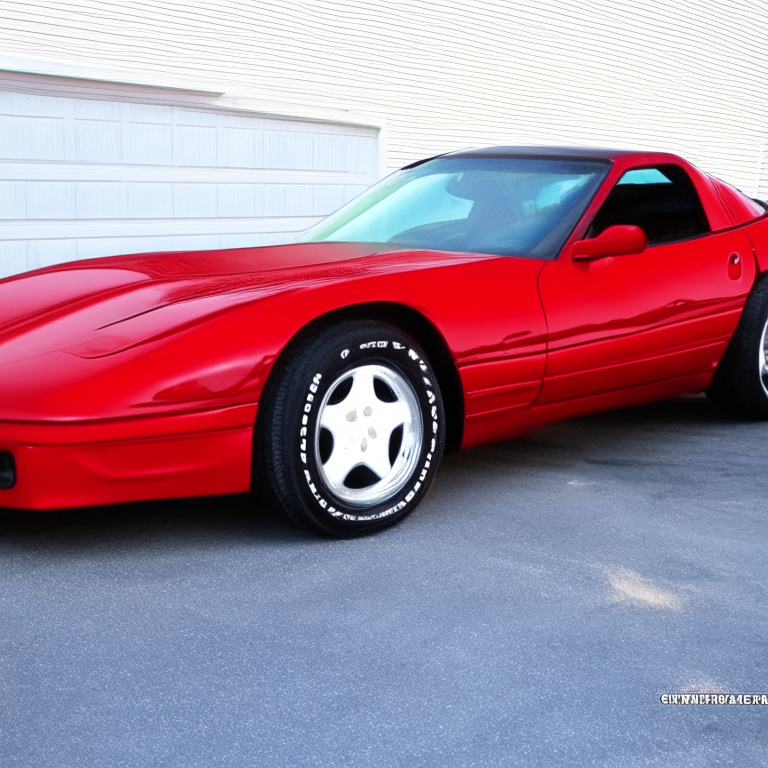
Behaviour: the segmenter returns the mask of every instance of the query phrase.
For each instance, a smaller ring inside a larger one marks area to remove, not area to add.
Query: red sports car
[[[326,535],[351,536],[389,526],[409,514],[429,490],[444,451],[504,439],[548,421],[704,389],[716,403],[748,418],[768,419],[768,214],[765,206],[670,154],[583,149],[500,147],[439,156],[399,170],[308,231],[297,245],[233,250],[110,257],[51,267],[0,281],[0,506],[35,509],[262,490],[289,520]]]

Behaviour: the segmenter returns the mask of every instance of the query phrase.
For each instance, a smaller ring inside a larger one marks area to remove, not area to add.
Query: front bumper
[[[0,506],[25,509],[51,509],[108,504],[142,500],[241,493],[249,490],[252,470],[252,438],[257,405],[251,404],[209,411],[114,421],[45,423],[0,421],[0,450],[11,453],[15,467],[15,482],[11,488],[0,488]]]

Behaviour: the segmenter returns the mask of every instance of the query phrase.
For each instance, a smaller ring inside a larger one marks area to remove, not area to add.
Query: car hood
[[[340,243],[313,243],[295,245],[216,251],[148,254],[104,258],[58,265],[0,281],[0,363],[31,357],[56,349],[86,357],[109,355],[238,304],[254,301],[274,293],[324,281],[423,267],[429,263],[446,261],[446,255],[368,244]],[[465,260],[458,253],[453,260]]]
[[[185,364],[190,368],[186,379],[203,381],[201,370],[207,366],[205,377],[235,376],[235,367],[251,370],[254,364],[246,355],[232,350],[229,361],[223,360],[228,324],[238,321],[259,329],[252,341],[271,334],[269,300],[282,300],[282,294],[372,277],[491,258],[483,255],[417,251],[367,244],[315,243],[249,249],[111,257],[61,265],[0,280],[0,420],[73,420],[133,414],[169,402],[152,388],[162,383],[175,398],[180,391],[171,381]],[[337,309],[339,291],[326,309]],[[136,366],[137,354],[147,356],[141,367]],[[237,397],[253,398],[242,388]],[[355,290],[344,295],[359,296]]]
[[[209,292],[218,284],[224,289],[280,282],[286,275],[302,269],[368,257],[383,250],[387,253],[395,253],[403,249],[350,243],[319,243],[286,246],[195,252],[158,253],[108,257],[68,263],[33,271],[0,281],[0,334],[31,319],[41,317],[65,308],[70,311],[93,301],[107,301],[128,293],[139,293],[148,285],[196,285]]]

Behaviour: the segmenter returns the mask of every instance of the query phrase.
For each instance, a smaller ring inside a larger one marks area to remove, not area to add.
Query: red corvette
[[[408,514],[428,492],[444,451],[506,438],[548,421],[704,389],[720,405],[749,418],[768,418],[768,214],[765,207],[673,155],[584,149],[502,147],[445,155],[408,166],[383,181],[306,233],[300,244],[237,250],[110,257],[56,266],[0,281],[0,506],[35,509],[242,492],[258,486],[291,521],[327,535],[350,536],[392,525]]]

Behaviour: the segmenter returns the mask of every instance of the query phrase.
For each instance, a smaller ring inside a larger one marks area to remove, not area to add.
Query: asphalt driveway
[[[338,543],[303,535],[251,507],[247,497],[141,504],[55,514],[0,514],[0,764],[3,768],[63,766],[195,767],[488,766],[768,766],[768,706],[663,706],[658,697],[666,692],[768,693],[768,424],[741,424],[718,413],[703,398],[685,398],[552,425],[525,438],[447,457],[431,496],[403,525],[369,538]]]

